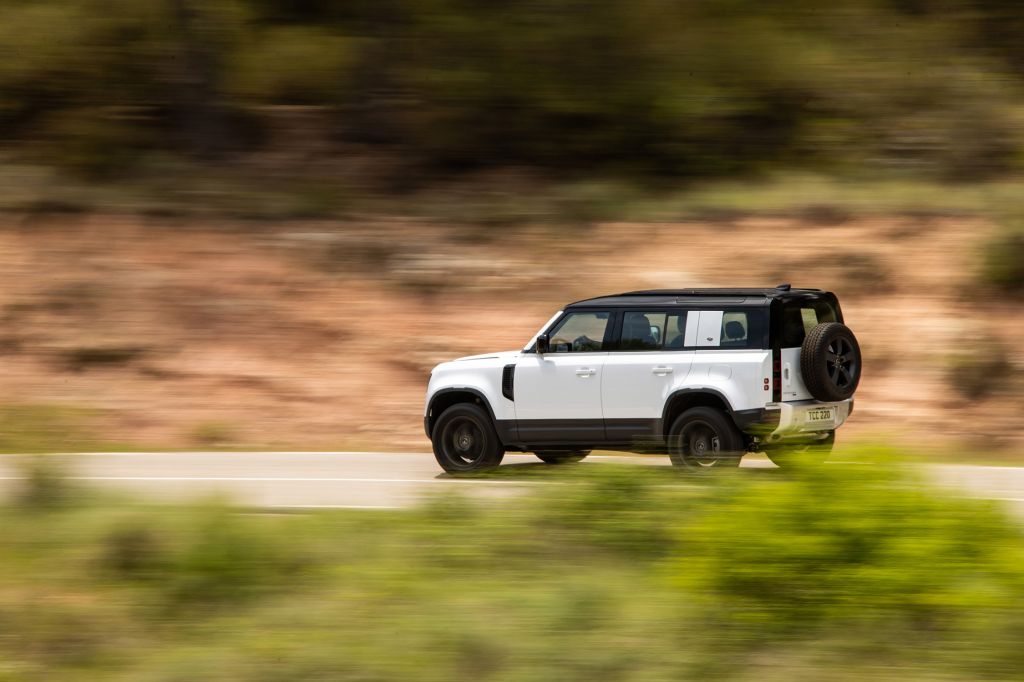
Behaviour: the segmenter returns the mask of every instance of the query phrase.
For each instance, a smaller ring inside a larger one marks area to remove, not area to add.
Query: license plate
[[[833,421],[835,415],[834,408],[816,408],[808,411],[806,418],[807,422],[818,422]]]

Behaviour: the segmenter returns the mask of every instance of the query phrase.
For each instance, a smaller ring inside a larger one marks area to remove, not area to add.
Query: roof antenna
[[[791,289],[791,284],[789,283],[782,283],[777,286],[776,289],[780,291],[790,291]]]

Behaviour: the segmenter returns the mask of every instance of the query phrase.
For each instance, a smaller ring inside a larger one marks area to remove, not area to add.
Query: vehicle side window
[[[603,342],[610,315],[608,312],[574,312],[566,315],[550,333],[550,351],[554,353],[591,352],[602,350]]]
[[[743,348],[748,346],[748,316],[746,312],[734,311],[727,311],[723,313],[722,324],[722,329],[720,346],[724,347]]]
[[[780,347],[788,348],[801,346],[808,331],[818,324],[826,322],[837,322],[836,310],[826,301],[810,301],[806,303],[796,302],[787,303],[782,311],[782,330]]]
[[[763,348],[765,341],[765,334],[767,330],[767,311],[759,308],[736,308],[716,311],[712,310],[693,311],[690,316],[685,347],[734,349]]]
[[[619,351],[643,351],[667,349],[681,349],[684,343],[685,321],[686,313],[682,311],[678,312],[668,312],[664,311],[652,312],[630,311],[624,312],[619,347]]]
[[[748,308],[746,309],[726,309],[723,314],[720,346],[724,348],[744,348],[757,349],[765,347],[768,318],[767,310],[758,308]]]

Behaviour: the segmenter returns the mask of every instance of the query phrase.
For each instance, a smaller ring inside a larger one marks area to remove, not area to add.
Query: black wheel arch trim
[[[742,432],[752,424],[762,421],[766,411],[762,408],[756,408],[749,410],[734,410],[730,401],[721,391],[711,388],[685,388],[674,391],[666,400],[663,409],[661,423],[663,432],[665,436],[672,425],[668,420],[670,407],[677,397],[684,395],[711,395],[721,401],[725,407],[726,412],[738,429]]]
[[[448,387],[437,391],[431,396],[424,419],[424,428],[428,439],[432,440],[432,431],[439,414],[433,414],[435,401],[441,396],[457,393],[471,394],[484,406],[498,434],[500,441],[504,444],[514,440],[514,420],[497,420],[491,404],[483,392],[476,388],[464,387]]]

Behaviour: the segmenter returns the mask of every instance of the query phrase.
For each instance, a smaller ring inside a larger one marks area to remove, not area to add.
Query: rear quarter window
[[[784,304],[781,310],[781,323],[779,327],[779,346],[783,348],[798,347],[802,345],[808,331],[817,325],[822,323],[839,321],[835,305],[827,300],[817,300],[813,301],[791,301]]]

